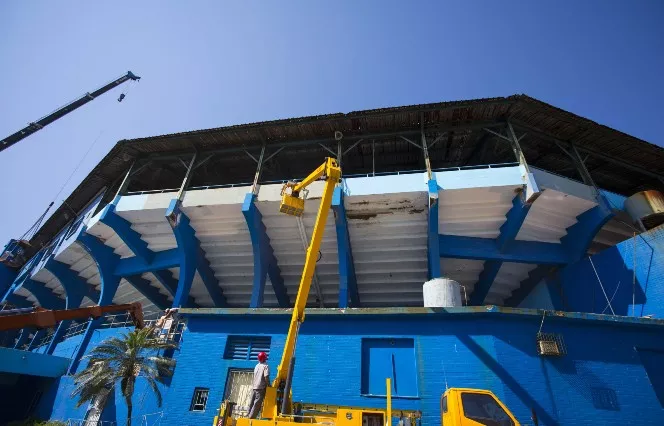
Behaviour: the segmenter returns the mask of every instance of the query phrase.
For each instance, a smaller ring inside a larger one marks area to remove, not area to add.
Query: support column
[[[500,229],[500,233],[496,243],[499,252],[504,253],[512,247],[521,227],[525,220],[531,205],[526,200],[525,188],[513,198],[512,207],[506,216],[506,220]],[[470,300],[470,305],[482,305],[491,288],[492,285],[504,261],[496,260],[487,260],[476,284]]]
[[[23,281],[22,286],[33,294],[41,306],[47,309],[65,309],[65,301],[60,298],[42,283],[28,278]]]
[[[108,248],[102,244],[94,237],[82,231],[77,240],[86,251],[90,254],[98,268],[101,282],[101,290],[98,305],[102,306],[106,306],[111,304],[119,286],[121,278],[114,274],[117,262],[111,255],[112,249]],[[103,321],[103,317],[89,321],[80,343],[74,355],[68,372],[72,374],[76,372],[81,360],[87,349],[92,336],[94,332]]]
[[[179,199],[172,200],[166,213],[166,217],[174,233],[178,246],[180,268],[177,288],[172,307],[184,307],[188,299],[194,276],[197,270],[213,302],[216,307],[226,307],[227,303],[218,281],[205,256],[205,252],[200,248],[200,242],[195,235],[195,231],[191,225],[190,220],[180,207],[181,203]]]
[[[439,221],[439,213],[438,184],[433,174],[427,182],[428,188],[428,231],[427,236],[428,254],[427,258],[428,268],[428,280],[442,277],[440,252]]]
[[[266,230],[265,226],[262,221],[262,216],[255,203],[256,196],[249,192],[245,197],[242,210],[246,220],[250,235],[252,246],[254,262],[253,275],[253,285],[250,308],[259,308],[263,306],[263,301],[265,285],[268,274],[280,307],[286,307],[290,306],[290,302],[279,267]]]
[[[337,186],[334,191],[332,202],[332,209],[334,213],[338,252],[340,281],[339,286],[339,308],[356,307],[360,307],[360,301],[353,259],[347,219],[344,203],[344,194],[341,186]]]
[[[65,309],[79,308],[85,294],[85,289],[88,285],[64,263],[50,259],[45,266],[58,280],[65,289]],[[50,343],[47,347],[45,353],[49,355],[53,353],[58,344],[62,339],[72,322],[71,320],[67,320],[60,322],[57,326]]]

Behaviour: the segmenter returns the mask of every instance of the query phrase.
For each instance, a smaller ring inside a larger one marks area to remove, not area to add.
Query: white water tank
[[[424,283],[423,288],[424,307],[462,307],[460,284],[453,280],[445,278],[436,278]]]

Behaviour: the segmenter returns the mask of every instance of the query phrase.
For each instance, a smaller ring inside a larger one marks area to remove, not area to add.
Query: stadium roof
[[[596,184],[601,188],[627,195],[643,189],[664,187],[664,149],[655,145],[524,95],[435,103],[269,121],[119,141],[32,238],[33,245],[39,246],[46,243],[72,219],[73,211],[79,212],[105,188],[111,199],[134,159],[140,163],[140,170],[132,179],[129,191],[161,190],[178,188],[185,173],[184,161],[196,150],[199,164],[190,185],[197,186],[251,183],[256,169],[255,160],[264,144],[269,162],[265,163],[262,181],[292,179],[306,175],[315,164],[338,149],[334,136],[335,131],[342,132],[343,167],[345,175],[416,170],[424,169],[423,153],[416,147],[423,129],[429,146],[429,154],[433,169],[512,162],[516,161],[508,143],[486,129],[501,133],[509,120],[516,132],[528,164],[574,179],[579,179],[576,167],[563,149],[577,148]]]

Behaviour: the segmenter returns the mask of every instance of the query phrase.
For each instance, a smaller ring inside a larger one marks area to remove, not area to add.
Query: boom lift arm
[[[92,92],[88,92],[77,99],[65,105],[53,112],[45,116],[34,122],[31,122],[28,126],[5,138],[0,141],[0,152],[22,140],[62,117],[84,105],[115,87],[127,81],[137,81],[141,79],[129,70],[126,74],[103,86]],[[120,101],[124,98],[124,94],[117,100]]]
[[[134,324],[137,328],[143,328],[144,326],[142,307],[139,302],[129,304],[100,306],[94,306],[82,308],[59,310],[31,309],[18,309],[14,310],[0,311],[0,331],[20,329],[26,327],[48,328],[54,326],[59,322],[66,320],[72,320],[90,318],[99,318],[107,313],[127,311],[131,317]]]
[[[300,326],[304,320],[306,303],[308,299],[317,258],[331,205],[334,188],[341,179],[341,170],[335,159],[326,158],[325,162],[299,183],[288,182],[282,191],[282,199],[279,211],[296,216],[301,216],[304,210],[304,199],[299,197],[301,191],[315,181],[322,179],[325,183],[315,224],[309,246],[306,253],[305,262],[282,356],[272,387],[267,389],[264,407],[273,410],[273,419],[277,414],[277,390],[284,384],[282,412],[289,412],[290,387],[287,379],[291,379],[295,347]]]

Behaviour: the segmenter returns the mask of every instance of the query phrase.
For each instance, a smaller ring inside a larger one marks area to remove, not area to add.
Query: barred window
[[[233,335],[228,337],[225,349],[224,356],[225,359],[240,360],[257,360],[257,353],[264,352],[269,356],[271,341],[271,336],[237,336]]]
[[[202,388],[199,387],[195,388],[190,407],[190,411],[205,411],[207,403],[209,392],[209,388]]]

